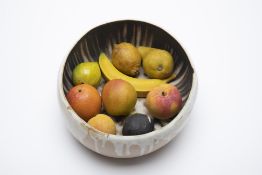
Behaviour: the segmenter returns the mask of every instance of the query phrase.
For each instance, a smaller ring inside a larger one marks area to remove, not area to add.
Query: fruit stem
[[[159,65],[157,68],[158,71],[162,71],[163,67],[162,65]]]
[[[168,78],[163,80],[166,82],[169,82],[175,79],[176,78],[176,74],[174,73]]]
[[[166,96],[166,94],[163,90],[162,92],[162,96]]]

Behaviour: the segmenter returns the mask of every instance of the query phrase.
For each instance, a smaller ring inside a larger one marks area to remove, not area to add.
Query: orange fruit
[[[87,121],[91,118],[100,113],[101,107],[101,98],[98,91],[93,86],[86,84],[81,84],[71,88],[67,94],[67,99],[69,103],[73,109],[83,120]]]
[[[106,133],[110,134],[114,134],[115,136],[116,132],[116,126],[114,121],[108,116],[104,114],[99,114],[89,120],[88,123],[90,125],[100,131]]]

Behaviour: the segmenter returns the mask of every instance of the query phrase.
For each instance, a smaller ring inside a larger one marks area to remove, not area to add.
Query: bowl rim
[[[180,41],[173,37],[173,35],[167,30],[162,27],[151,22],[130,19],[120,19],[122,20],[117,20],[105,22],[99,25],[89,27],[87,31],[83,32],[84,34],[80,35],[79,39],[75,40],[77,41],[72,44],[72,46],[66,54],[60,66],[58,76],[58,94],[61,101],[65,108],[70,114],[73,118],[75,120],[81,125],[88,128],[85,129],[90,129],[94,131],[100,136],[107,138],[108,140],[121,141],[131,141],[135,139],[137,141],[146,139],[150,138],[155,135],[158,135],[162,133],[166,132],[172,128],[184,115],[190,108],[191,103],[194,101],[197,91],[198,82],[194,64],[193,63],[189,54],[185,48],[182,46]],[[77,43],[90,31],[98,27],[112,23],[117,22],[126,22],[124,21],[141,22],[146,23],[152,25],[161,29],[167,33],[174,39],[175,39],[184,51],[188,58],[190,64],[193,70],[192,81],[192,83],[188,98],[184,105],[175,118],[173,119],[166,125],[160,129],[144,134],[140,135],[128,136],[119,135],[115,135],[104,133],[98,130],[91,126],[79,116],[76,113],[71,107],[69,103],[66,98],[66,96],[63,89],[63,75],[65,64],[69,55]]]

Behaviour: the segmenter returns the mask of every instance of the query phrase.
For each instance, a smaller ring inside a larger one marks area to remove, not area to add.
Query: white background
[[[163,0],[155,1],[101,1],[97,0],[93,1],[32,1],[25,0],[21,1],[1,0],[0,5],[0,137],[0,175],[64,174],[90,175],[103,174],[109,175],[162,174],[170,174],[174,175],[193,174],[208,175],[235,174],[242,175],[247,174],[262,175],[262,65],[262,1],[258,0],[211,1],[207,0],[187,1],[167,1]],[[60,64],[71,47],[83,34],[93,27],[100,24],[119,19],[134,19],[147,21],[160,26],[170,32],[185,47],[195,66],[199,79],[199,89],[197,99],[191,115],[191,120],[178,137],[162,149],[147,156],[135,159],[123,160],[107,158],[98,155],[88,150],[77,142],[66,129],[58,103],[57,94],[57,77]]]

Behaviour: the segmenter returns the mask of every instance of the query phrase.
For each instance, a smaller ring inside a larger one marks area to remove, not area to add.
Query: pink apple
[[[151,115],[156,118],[161,119],[168,119],[174,116],[178,113],[182,106],[182,99],[179,90],[174,86],[170,84],[164,84],[157,87],[156,87],[149,92],[146,98],[146,106]]]

